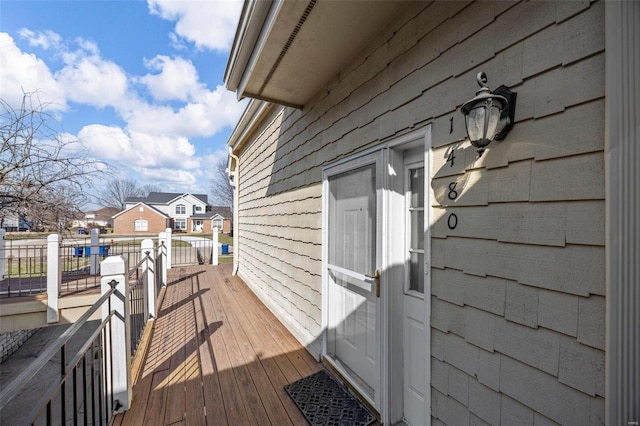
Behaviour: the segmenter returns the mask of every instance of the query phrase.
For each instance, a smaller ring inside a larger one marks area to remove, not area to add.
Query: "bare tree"
[[[130,197],[141,197],[145,196],[144,190],[138,186],[136,181],[129,179],[114,179],[107,181],[103,190],[100,190],[96,198],[101,205],[105,207],[113,207],[121,209],[125,209],[125,200]]]
[[[61,208],[59,195],[65,193],[72,204],[69,208],[77,210],[86,199],[84,195],[91,187],[91,175],[100,174],[105,165],[99,161],[89,158],[88,153],[79,141],[62,137],[47,124],[51,118],[45,111],[47,105],[40,103],[36,92],[24,94],[21,106],[16,108],[0,98],[0,132],[2,140],[0,151],[0,210],[4,212],[27,217],[48,209]],[[58,223],[46,223],[46,227],[57,227]]]
[[[229,181],[229,178],[226,171],[227,165],[227,160],[223,158],[214,164],[212,172],[212,177],[210,180],[210,190],[214,200],[213,202],[217,205],[233,208],[233,201],[234,191]]]
[[[162,192],[162,188],[154,184],[146,184],[142,186],[141,191],[143,195],[148,197],[150,193],[155,192]]]

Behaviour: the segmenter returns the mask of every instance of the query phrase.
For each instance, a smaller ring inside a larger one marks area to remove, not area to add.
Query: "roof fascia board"
[[[264,23],[271,10],[272,0],[251,0],[245,2],[241,15],[231,51],[224,75],[224,80],[227,90],[236,91],[239,99],[243,97],[238,89],[242,78],[246,72],[247,65],[254,54],[258,41],[262,35],[265,27]]]
[[[273,104],[264,101],[252,99],[249,102],[232,133],[228,141],[228,145],[233,153],[237,152],[247,141],[249,137],[264,120],[264,119],[271,110],[273,106]]]
[[[236,91],[239,100],[245,95],[245,89],[257,62],[261,55],[263,50],[266,46],[266,42],[277,21],[278,16],[282,8],[284,0],[276,0],[271,3],[269,11],[263,23],[253,21],[250,25],[255,25],[262,24],[262,29],[260,32],[259,36],[253,46],[252,52],[247,63],[240,74],[241,78]]]

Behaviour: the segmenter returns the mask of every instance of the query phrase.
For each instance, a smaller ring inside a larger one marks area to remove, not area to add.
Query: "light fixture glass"
[[[494,140],[503,139],[512,126],[515,101],[515,94],[505,87],[499,88],[507,97],[492,92],[486,85],[487,81],[487,77],[485,73],[481,72],[477,76],[478,83],[481,88],[476,92],[476,96],[462,105],[461,111],[465,116],[465,123],[470,143],[477,148],[480,156],[484,151],[486,146]]]

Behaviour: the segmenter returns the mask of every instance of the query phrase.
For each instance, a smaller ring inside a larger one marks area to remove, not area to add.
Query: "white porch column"
[[[142,265],[142,275],[144,278],[144,285],[146,288],[146,296],[147,300],[145,304],[145,318],[148,319],[152,317],[156,318],[156,297],[155,274],[156,267],[153,262],[154,255],[154,250],[153,241],[150,239],[143,239],[141,246],[142,252],[141,254],[143,259],[146,258],[146,260]]]
[[[166,228],[166,233],[167,239],[166,237],[167,256],[166,269],[171,269],[172,267],[172,229],[170,228]]]
[[[47,323],[55,323],[59,321],[58,303],[61,281],[61,273],[60,243],[61,239],[59,234],[50,234],[47,239]]]
[[[112,393],[114,401],[118,402],[120,407],[117,411],[112,407],[107,407],[107,411],[118,412],[124,412],[130,408],[132,395],[131,370],[130,313],[128,283],[128,262],[124,256],[109,256],[101,264],[101,290],[103,295],[114,287],[117,291],[109,298],[109,303],[105,302],[102,306],[102,316],[103,322],[110,313],[109,306],[115,313],[111,319],[111,337],[107,340],[105,354],[107,373],[107,384],[108,392]]]
[[[5,271],[6,265],[6,248],[5,250],[6,243],[5,239],[6,231],[5,229],[0,229],[0,281],[4,280]]]
[[[219,253],[219,232],[217,228],[213,228],[212,249],[212,265],[218,265],[219,263],[219,257],[218,259]]]
[[[99,259],[99,229],[93,228],[91,231],[91,244],[90,267],[90,275],[98,275]]]

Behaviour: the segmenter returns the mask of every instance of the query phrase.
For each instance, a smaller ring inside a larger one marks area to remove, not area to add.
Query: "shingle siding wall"
[[[416,2],[409,5],[302,110],[277,108],[240,155],[240,274],[305,344],[318,343],[321,320],[321,166],[431,122],[432,126],[433,158],[431,190],[432,210],[432,424],[603,424],[604,412],[605,268],[604,245],[604,2]],[[494,142],[480,159],[467,141],[459,106],[477,91],[476,72],[486,71],[492,89],[504,83],[518,94],[515,126],[505,142]],[[455,181],[458,197],[452,201],[448,198],[449,185]],[[459,225],[451,231],[446,220],[454,212]],[[453,165],[446,161],[452,149],[456,157]]]

